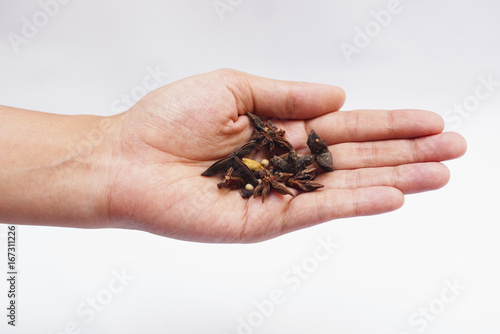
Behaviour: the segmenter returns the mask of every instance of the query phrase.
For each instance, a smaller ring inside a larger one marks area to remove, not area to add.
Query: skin
[[[444,125],[442,118],[433,112],[420,110],[371,110],[339,111],[346,99],[343,89],[329,85],[271,80],[232,70],[219,70],[184,79],[153,91],[126,112],[112,117],[55,115],[0,106],[0,221],[6,223],[94,228],[108,227],[136,229],[178,239],[203,242],[257,242],[310,226],[339,218],[378,214],[398,209],[404,202],[404,194],[433,190],[443,187],[450,178],[448,168],[439,162],[459,157],[466,152],[466,141],[458,133],[442,133]],[[326,186],[321,189],[293,197],[271,193],[263,204],[260,198],[243,200],[238,191],[218,190],[216,186],[221,177],[204,177],[199,175],[214,162],[238,148],[249,139],[253,131],[245,112],[276,118],[275,124],[286,131],[286,137],[300,153],[307,153],[306,138],[312,128],[328,143],[333,156],[335,172],[319,175],[316,180]]]

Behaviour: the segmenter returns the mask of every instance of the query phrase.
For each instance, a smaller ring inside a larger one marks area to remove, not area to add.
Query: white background
[[[122,94],[138,93],[149,68],[169,72],[158,81],[160,86],[193,74],[228,67],[274,78],[328,83],[342,86],[348,94],[344,110],[367,108],[385,109],[406,108],[430,109],[447,117],[447,130],[459,131],[468,141],[468,152],[463,158],[446,163],[451,170],[451,182],[444,188],[435,192],[407,196],[403,209],[384,215],[334,221],[262,243],[247,245],[210,245],[176,241],[136,231],[108,230],[87,230],[23,226],[19,228],[19,275],[18,328],[6,326],[6,280],[0,279],[0,333],[63,333],[67,324],[75,321],[82,333],[237,333],[238,319],[264,320],[244,333],[390,333],[463,333],[500,334],[500,315],[499,168],[500,47],[498,42],[500,2],[492,0],[400,0],[399,13],[391,16],[389,25],[378,30],[372,13],[387,9],[389,0],[365,1],[232,0],[231,10],[219,15],[212,0],[156,1],[74,1],[59,5],[58,12],[43,23],[42,6],[36,1],[0,1],[0,104],[63,114],[115,114]],[[282,278],[292,266],[311,263],[318,240],[333,240],[340,244],[328,260],[318,264],[296,290]],[[343,42],[355,45],[356,30],[370,28],[370,41],[348,60],[339,48]],[[254,302],[267,299],[275,288],[284,294],[285,301],[259,319]],[[43,26],[16,49],[9,40],[9,32],[21,36],[25,17],[30,23],[37,17]],[[97,296],[107,303],[91,322],[75,310]],[[134,276],[120,292],[112,295],[106,291],[115,271]],[[477,99],[474,94],[482,76],[498,82],[487,98]],[[443,303],[441,293],[447,293],[446,279],[464,286],[451,303]],[[5,226],[0,226],[1,268],[5,268]],[[453,112],[454,105],[470,103],[465,117]],[[430,321],[418,315],[420,308],[430,308]]]

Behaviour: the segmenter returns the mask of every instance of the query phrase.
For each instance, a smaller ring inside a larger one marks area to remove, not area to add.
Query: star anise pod
[[[292,173],[294,174],[304,169],[308,166],[312,164],[314,160],[314,156],[310,155],[298,156],[293,148],[289,153],[281,156],[274,156],[271,160],[271,162],[276,169],[283,172],[288,173]]]
[[[311,192],[324,187],[324,185],[318,182],[310,180],[308,181],[294,180],[289,186],[296,189],[306,192]]]
[[[216,162],[203,173],[201,174],[204,176],[212,176],[216,174],[221,171],[227,171],[231,168],[233,168],[232,173],[235,173],[245,181],[245,184],[248,183],[252,184],[253,186],[257,186],[258,182],[252,171],[243,163],[236,153],[231,153],[230,155]]]
[[[283,195],[289,195],[294,196],[293,194],[282,182],[278,181],[277,176],[272,173],[266,169],[258,170],[261,177],[261,183],[255,188],[253,196],[256,198],[262,195],[262,202],[264,202],[266,198],[272,189]]]
[[[326,171],[332,172],[333,170],[332,156],[330,151],[329,151],[327,143],[323,140],[316,134],[314,130],[312,130],[308,137],[307,144],[311,151],[314,156],[314,160],[315,160],[319,167]]]
[[[244,179],[238,176],[233,175],[234,169],[233,167],[230,167],[227,172],[225,176],[223,177],[222,181],[217,184],[217,186],[220,190],[223,187],[231,189],[239,189],[244,187],[246,183]]]
[[[251,153],[255,148],[259,142],[259,140],[256,136],[252,136],[248,142],[234,152],[234,153],[237,157],[241,159],[245,156]]]
[[[313,180],[316,176],[316,170],[313,166],[300,172],[293,176],[293,178],[289,179],[287,185],[293,188],[307,192],[313,191],[320,188],[325,186],[320,183]]]
[[[316,176],[316,169],[313,167],[302,170],[295,175],[290,173],[282,173],[280,172],[276,174],[278,176],[278,180],[283,183],[287,186],[303,191],[308,192],[324,187],[320,182],[313,181]]]
[[[283,195],[294,195],[288,186],[308,193],[324,186],[314,180],[317,169],[310,167],[315,160],[319,167],[327,171],[333,171],[332,158],[327,143],[323,140],[312,130],[308,137],[307,144],[311,151],[311,155],[299,156],[288,141],[284,137],[285,131],[276,127],[271,121],[264,122],[258,117],[248,112],[249,117],[256,130],[248,142],[229,155],[217,161],[204,172],[202,176],[213,176],[220,172],[225,172],[223,179],[216,185],[220,188],[240,189],[241,196],[247,198],[252,196],[256,198],[262,196],[262,203],[273,189]],[[258,146],[266,146],[273,155],[275,148],[288,152],[280,156],[274,155],[270,162],[266,157],[259,162],[244,157],[250,154]]]
[[[261,146],[267,146],[270,152],[274,152],[276,147],[288,152],[293,149],[292,145],[284,138],[285,134],[284,130],[277,128],[269,119],[267,122],[263,122],[259,117],[251,113],[247,113],[247,115],[250,119],[256,131],[254,137],[258,139]]]

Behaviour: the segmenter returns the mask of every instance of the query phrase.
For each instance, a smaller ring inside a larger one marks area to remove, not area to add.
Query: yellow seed
[[[263,168],[262,165],[257,162],[257,161],[245,158],[242,159],[242,160],[244,164],[252,170],[255,171],[259,170]]]
[[[252,191],[254,190],[254,186],[251,184],[247,184],[246,183],[245,188],[247,191]]]
[[[268,167],[270,163],[268,159],[262,159],[260,165],[261,163],[262,167],[266,168]]]

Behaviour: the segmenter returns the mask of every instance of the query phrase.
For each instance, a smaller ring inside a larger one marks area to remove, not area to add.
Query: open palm
[[[253,242],[268,239],[295,230],[337,218],[383,213],[399,208],[404,202],[404,194],[436,189],[446,184],[449,178],[448,169],[438,161],[456,158],[465,152],[465,142],[459,134],[443,132],[443,120],[436,114],[428,111],[406,110],[388,111],[376,110],[338,111],[344,102],[344,92],[339,88],[327,85],[270,80],[231,70],[220,70],[210,73],[191,77],[161,88],[149,94],[123,115],[121,142],[117,155],[116,168],[110,193],[109,214],[112,219],[123,222],[124,226],[180,239],[207,242]],[[313,129],[328,143],[333,156],[335,172],[322,174],[316,179],[326,186],[314,192],[300,194],[294,197],[271,193],[264,203],[258,198],[243,199],[238,192],[215,187],[220,178],[205,178],[200,174],[215,161],[227,155],[248,141],[254,131],[245,112],[276,118],[275,124],[286,131],[286,137],[300,153],[309,153],[306,144],[307,134]]]

